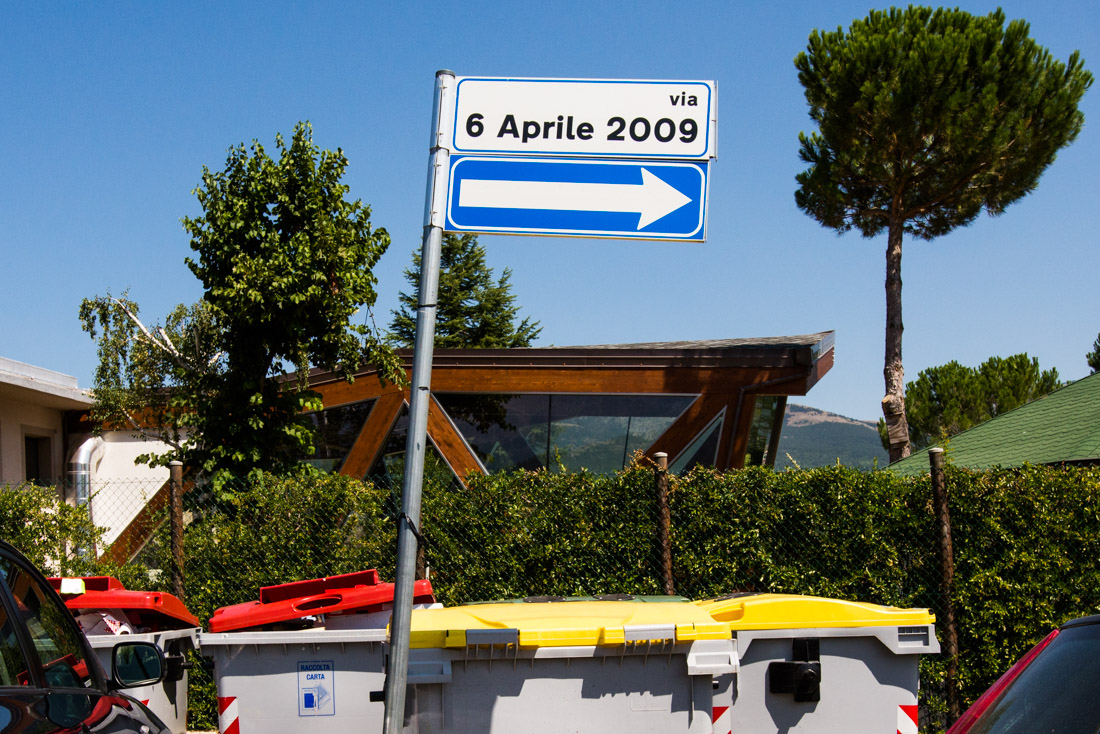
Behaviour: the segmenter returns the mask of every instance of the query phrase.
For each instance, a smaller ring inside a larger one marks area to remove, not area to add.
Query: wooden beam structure
[[[690,396],[690,404],[646,450],[646,454],[667,453],[673,462],[718,418],[722,423],[714,464],[720,470],[743,467],[753,425],[756,396],[777,396],[777,415],[772,416],[765,461],[773,462],[787,396],[805,395],[833,366],[834,336],[832,331],[801,336],[614,345],[486,350],[439,349],[434,352],[428,434],[431,442],[461,482],[469,473],[487,471],[475,451],[435,396],[452,395]],[[380,459],[390,433],[408,400],[407,388],[379,381],[376,371],[366,367],[350,383],[321,372],[310,374],[311,387],[321,393],[326,411],[370,399],[376,402],[341,466],[341,473],[365,477]],[[407,370],[411,370],[412,352],[399,351]]]

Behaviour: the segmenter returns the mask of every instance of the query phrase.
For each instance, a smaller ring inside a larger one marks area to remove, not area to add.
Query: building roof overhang
[[[834,333],[830,331],[808,335],[751,339],[708,340],[506,349],[434,349],[433,365],[442,367],[487,366],[612,367],[617,368],[644,367],[689,367],[712,368],[723,367],[764,368],[810,367],[833,348]],[[402,358],[411,359],[412,350],[399,350]]]
[[[468,369],[535,370],[601,370],[740,369],[761,372],[780,371],[799,374],[803,377],[802,390],[807,390],[832,367],[835,336],[833,330],[814,334],[774,337],[729,339],[501,349],[433,349],[433,370]],[[313,371],[310,376],[311,385],[320,385],[338,380],[338,376],[322,371]],[[396,352],[407,368],[411,368],[413,353],[411,349],[401,349]],[[377,371],[366,366],[355,377],[367,377]]]
[[[21,402],[58,410],[83,410],[91,407],[94,402],[88,392],[77,388],[77,378],[13,360],[0,357],[0,400]]]

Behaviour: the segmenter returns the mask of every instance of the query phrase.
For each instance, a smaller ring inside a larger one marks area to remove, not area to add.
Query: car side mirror
[[[131,688],[159,683],[164,678],[166,666],[164,653],[157,645],[147,642],[122,642],[114,646],[112,653],[111,687],[117,689]]]

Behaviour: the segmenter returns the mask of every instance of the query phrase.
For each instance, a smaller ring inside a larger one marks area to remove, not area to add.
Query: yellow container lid
[[[918,608],[905,609],[860,602],[808,596],[764,593],[698,601],[693,604],[704,610],[716,621],[729,624],[731,630],[762,630],[812,628],[927,625],[935,622],[935,617],[928,609]]]
[[[528,604],[502,603],[413,610],[410,631],[410,645],[414,648],[444,648],[467,647],[467,631],[498,630],[515,630],[519,647],[545,647],[607,645],[660,641],[683,642],[704,639],[730,639],[730,625],[713,617],[707,610],[693,603],[645,604],[627,601],[572,601]],[[474,634],[470,644],[483,637]]]

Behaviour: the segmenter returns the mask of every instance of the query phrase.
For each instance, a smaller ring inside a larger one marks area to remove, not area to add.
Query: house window
[[[705,466],[714,467],[717,462],[717,448],[725,414],[724,410],[704,429],[670,466],[670,471],[675,474],[684,474],[696,466]]]
[[[393,492],[394,509],[400,506],[401,491],[403,484],[409,420],[408,405],[402,409],[387,438],[380,456],[365,478],[377,486],[389,489]],[[431,441],[429,435],[429,441],[425,451],[422,484],[424,488],[445,487],[453,491],[459,490],[462,486]]]
[[[24,436],[25,480],[41,485],[50,484],[53,479],[51,468],[51,442],[49,437],[33,436]]]

